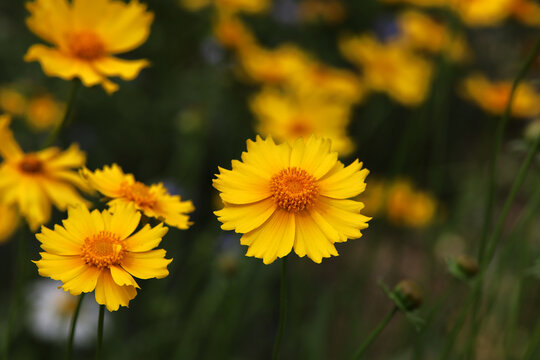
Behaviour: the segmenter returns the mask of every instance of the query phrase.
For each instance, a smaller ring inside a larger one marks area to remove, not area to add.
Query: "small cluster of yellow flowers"
[[[380,0],[387,3],[395,3],[404,2],[418,6],[427,7],[444,7],[456,12],[465,24],[472,27],[481,26],[491,26],[498,25],[509,17],[513,17],[527,26],[540,26],[540,5],[533,0]]]
[[[504,111],[509,101],[512,85],[512,81],[504,81],[492,82],[483,75],[479,73],[474,73],[465,78],[460,87],[460,91],[463,97],[478,105],[483,110],[494,115],[501,115]],[[522,81],[518,86],[514,94],[511,111],[511,115],[517,117],[532,118],[540,116],[540,92],[531,84]]]
[[[412,51],[400,41],[390,41],[386,43],[379,42],[373,35],[363,35],[359,36],[344,36],[339,43],[341,51],[346,58],[361,69],[364,82],[367,87],[372,90],[386,93],[396,101],[406,106],[416,106],[422,103],[426,98],[430,87],[433,70],[433,66],[427,59]]]
[[[247,256],[259,258],[266,264],[270,264],[277,258],[287,256],[293,249],[300,258],[306,255],[318,264],[325,258],[338,255],[334,243],[362,237],[361,230],[368,227],[369,218],[360,213],[364,206],[361,202],[350,199],[363,192],[366,186],[364,181],[369,172],[356,160],[346,168],[338,159],[338,154],[331,151],[330,140],[312,136],[307,140],[300,138],[292,144],[288,143],[276,144],[270,136],[264,140],[258,136],[256,141],[247,140],[247,151],[241,154],[242,161],[232,160],[232,171],[220,168],[213,185],[219,192],[224,205],[223,209],[215,212],[224,230],[231,230],[243,234],[240,244],[248,246]]]
[[[270,0],[180,0],[180,4],[189,11],[198,11],[204,8],[213,5],[218,11],[230,13],[236,13],[241,12],[254,14],[255,13],[262,13],[267,11],[270,4]]]
[[[69,205],[74,205],[87,202],[75,189],[87,190],[86,184],[77,174],[76,170],[85,164],[85,154],[79,150],[78,145],[72,145],[65,152],[53,146],[37,152],[25,153],[13,137],[13,133],[9,128],[10,118],[5,115],[0,117],[0,156],[4,159],[0,166],[0,203],[9,206],[15,207],[18,212],[25,217],[31,229],[35,230],[41,225],[50,220],[52,203],[60,210],[65,211]]]
[[[65,104],[57,101],[51,94],[46,93],[42,93],[28,98],[18,91],[9,87],[0,89],[0,111],[13,116],[22,116],[30,127],[36,131],[42,131],[47,130],[53,127],[61,120],[65,110]]]
[[[337,24],[342,22],[346,16],[346,10],[342,2],[338,0],[302,0],[299,5],[299,14],[301,22],[315,22],[320,21],[331,24]]]
[[[434,197],[430,194],[426,192],[414,189],[410,181],[401,179],[389,183],[384,181],[372,180],[367,190],[358,198],[365,203],[365,213],[370,216],[380,216],[385,215],[389,221],[398,226],[403,226],[413,228],[420,228],[428,226],[434,221],[437,207],[437,203]]]
[[[112,82],[107,78],[116,76],[126,80],[133,80],[141,70],[149,65],[148,60],[124,60],[112,55],[131,51],[146,41],[153,18],[153,14],[146,11],[146,6],[134,0],[127,4],[121,1],[109,0],[75,0],[71,2],[64,0],[36,0],[26,5],[31,14],[27,21],[28,28],[45,41],[53,45],[53,47],[38,44],[31,46],[24,57],[25,61],[39,61],[46,75],[68,79],[79,78],[85,86],[101,85],[110,94],[118,89],[118,85]]]

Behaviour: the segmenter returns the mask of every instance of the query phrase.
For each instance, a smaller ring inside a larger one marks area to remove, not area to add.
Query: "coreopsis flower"
[[[512,8],[513,16],[519,21],[526,25],[536,27],[540,26],[540,4],[531,0],[515,0]]]
[[[397,22],[399,29],[399,33],[397,36],[396,41],[404,43],[407,46],[432,53],[446,52],[451,59],[455,61],[461,61],[466,57],[467,51],[466,45],[463,36],[453,35],[445,25],[436,21],[430,16],[417,11],[408,10],[399,14],[397,18]]]
[[[257,135],[256,141],[247,140],[247,152],[242,153],[242,161],[232,160],[232,170],[220,169],[212,184],[220,193],[225,208],[215,212],[224,230],[234,230],[242,235],[240,244],[249,246],[246,256],[261,258],[265,264],[271,264],[276,258],[287,256],[293,249],[301,257],[306,255],[316,263],[320,263],[323,258],[339,255],[334,244],[362,237],[361,230],[368,227],[369,218],[360,213],[364,205],[360,202],[349,199],[363,192],[366,186],[364,181],[369,171],[362,168],[362,163],[356,160],[346,168],[337,158],[338,154],[330,151],[331,141],[313,136],[307,140],[300,138],[293,144],[286,143],[276,144],[270,136],[264,140]]]
[[[323,136],[332,140],[332,150],[344,155],[350,154],[354,148],[353,142],[347,135],[347,128],[350,118],[350,106],[337,102],[321,101],[320,96],[309,96],[283,92],[267,86],[250,101],[251,108],[258,121],[257,132],[263,135],[270,135],[280,141],[286,141],[293,143],[299,137],[309,138],[312,134]]]
[[[52,128],[59,122],[60,122],[65,111],[65,104],[56,101],[52,95],[48,94],[44,94],[29,99],[26,110],[26,121],[34,130],[40,131]]]
[[[430,86],[432,75],[432,64],[422,57],[416,54],[398,42],[379,43],[372,35],[343,37],[340,41],[340,49],[346,58],[358,66],[362,70],[364,82],[367,87],[376,91],[384,92],[397,101],[406,106],[417,106],[425,100]]]
[[[109,0],[75,0],[71,3],[66,0],[36,0],[26,5],[31,14],[27,21],[29,29],[54,47],[38,44],[31,46],[24,57],[25,61],[39,61],[46,75],[68,79],[79,78],[85,86],[101,85],[110,94],[118,89],[118,85],[110,81],[108,77],[119,77],[125,80],[133,80],[141,70],[149,65],[148,60],[124,60],[113,55],[131,51],[146,41],[153,18],[153,14],[146,11],[146,6],[134,0],[127,4],[121,1]]]
[[[86,186],[75,170],[85,165],[85,155],[77,145],[70,146],[65,152],[56,147],[52,147],[36,152],[24,153],[14,138],[9,126],[10,120],[8,116],[0,116],[0,156],[4,159],[0,166],[0,203],[13,206],[25,217],[31,229],[35,230],[41,225],[49,221],[52,204],[62,211],[66,210],[67,206],[87,202],[75,189],[77,188],[85,190]]]
[[[10,115],[20,115],[24,114],[26,107],[26,100],[25,96],[18,91],[10,87],[5,87],[0,89],[0,111]]]
[[[458,13],[462,20],[469,26],[487,26],[496,25],[503,21],[511,14],[513,5],[516,0],[449,0],[450,3],[453,10]]]
[[[338,0],[302,0],[299,5],[299,12],[301,21],[306,22],[314,22],[322,20],[327,23],[334,24],[341,23],[346,16],[346,11],[342,2]]]
[[[0,203],[0,244],[10,239],[13,234],[17,228],[19,223],[19,214],[13,206],[8,206]]]
[[[147,217],[156,218],[170,225],[180,229],[186,229],[192,224],[187,214],[195,210],[191,201],[181,201],[180,195],[171,195],[163,185],[162,183],[153,184],[149,187],[143,183],[136,181],[132,174],[125,174],[121,168],[116,163],[111,166],[106,166],[101,170],[91,171],[84,169],[81,173],[86,179],[91,187],[95,189],[110,199],[108,205],[114,213],[119,205],[127,204],[131,203]]]
[[[425,227],[432,223],[435,217],[436,211],[436,202],[434,198],[431,194],[413,189],[412,184],[406,180],[399,180],[390,185],[386,198],[387,203],[386,208],[388,219],[398,226],[407,226],[413,228],[420,228]]]
[[[482,74],[476,73],[469,76],[463,81],[460,89],[462,96],[476,104],[486,112],[491,114],[498,115],[503,113],[508,103],[512,86],[512,81],[501,81],[491,82]],[[540,93],[536,90],[534,86],[526,82],[522,82],[518,86],[514,95],[511,111],[511,115],[518,117],[534,117],[540,115]]]
[[[248,29],[244,23],[236,16],[224,15],[220,14],[217,19],[213,27],[213,32],[217,40],[225,47],[239,51],[250,46],[254,46],[256,42],[255,38],[250,29]]]
[[[213,5],[221,12],[225,12],[234,13],[238,12],[253,13],[261,13],[267,11],[270,4],[270,0],[180,0],[180,4],[185,8],[191,11],[197,11],[208,6]]]
[[[138,231],[134,233],[140,223],[141,215],[132,204],[119,204],[113,214],[107,210],[100,212],[96,209],[90,213],[84,205],[68,208],[68,218],[62,222],[63,226],[55,224],[54,231],[43,226],[36,236],[41,243],[41,259],[34,262],[37,266],[40,275],[61,281],[63,289],[73,295],[95,291],[95,298],[98,303],[106,306],[109,311],[116,311],[121,306],[127,306],[136,295],[139,286],[133,277],[142,279],[163,278],[169,274],[166,266],[173,260],[165,258],[166,252],[162,249],[155,250],[168,229],[161,223],[153,228],[148,224]]]

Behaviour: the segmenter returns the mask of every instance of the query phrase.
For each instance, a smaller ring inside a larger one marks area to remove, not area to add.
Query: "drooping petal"
[[[123,286],[127,285],[128,286],[132,286],[138,288],[140,287],[138,285],[131,275],[122,268],[120,266],[114,265],[110,267],[110,269],[111,275],[114,281],[117,285]]]
[[[73,295],[79,295],[82,293],[92,292],[95,288],[99,277],[102,271],[96,267],[92,266],[86,266],[84,270],[79,274],[68,281],[64,281],[62,288],[67,291],[68,291]]]
[[[109,311],[116,311],[120,306],[124,306],[128,307],[129,301],[135,297],[137,293],[135,286],[120,286],[116,284],[109,270],[102,271],[97,283],[95,290],[95,298],[97,303],[106,306]]]
[[[331,240],[327,238],[327,237],[310,215],[308,212],[302,212],[296,215],[296,236],[294,245],[295,251],[299,256],[307,255],[312,260],[317,263],[321,263],[322,259],[332,256],[339,256]]]
[[[106,76],[117,76],[125,80],[132,80],[137,77],[137,76],[142,69],[149,66],[150,64],[149,60],[125,60],[110,56],[106,56],[96,60],[93,63],[93,67],[102,74]]]

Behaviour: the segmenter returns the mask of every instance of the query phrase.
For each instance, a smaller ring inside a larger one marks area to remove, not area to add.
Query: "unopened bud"
[[[461,271],[467,278],[471,278],[475,276],[478,272],[479,270],[479,266],[476,260],[473,258],[469,256],[462,254],[463,255],[459,255],[456,259],[456,262],[457,266]]]
[[[416,309],[421,306],[423,300],[423,296],[422,292],[418,286],[414,281],[410,280],[403,280],[398,283],[394,289],[394,294],[396,295],[407,311],[411,311]]]

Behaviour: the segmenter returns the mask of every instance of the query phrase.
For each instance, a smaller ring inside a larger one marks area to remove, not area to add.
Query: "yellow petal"
[[[312,136],[306,141],[302,138],[297,140],[292,148],[290,167],[297,167],[305,170],[317,179],[320,178],[326,174],[337,164],[338,152],[330,152],[331,142],[328,140]]]
[[[76,144],[72,144],[68,149],[62,152],[58,151],[55,156],[50,158],[46,163],[47,169],[54,170],[69,168],[79,168],[85,165],[86,160],[86,156],[84,152],[80,150],[79,146]],[[38,155],[43,152],[42,150]]]
[[[132,234],[139,224],[141,216],[140,212],[136,211],[134,205],[130,203],[131,204],[117,206],[114,211],[114,214],[111,219],[110,227],[110,231],[118,235],[121,239],[125,239]]]
[[[356,160],[348,166],[344,168],[340,163],[324,177],[319,182],[320,190],[320,194],[329,197],[339,199],[344,199],[353,197],[363,192],[366,186],[364,181],[369,172],[367,169],[360,170],[362,167],[362,163]]]
[[[278,257],[283,257],[290,253],[294,243],[295,233],[295,214],[285,211],[277,210],[273,214],[264,225],[244,235],[241,240],[241,244],[247,244],[250,246],[245,256],[251,256],[263,259],[264,264],[270,264]]]
[[[168,228],[163,226],[163,224],[160,224],[152,228],[147,224],[139,231],[128,238],[124,241],[124,245],[127,251],[134,252],[143,252],[151,250],[158,246],[161,241],[163,236],[168,232]]]
[[[44,179],[41,181],[41,185],[49,197],[58,209],[65,211],[68,206],[75,206],[79,204],[82,204],[86,206],[90,206],[90,203],[80,196],[73,186],[61,182]]]
[[[79,256],[65,256],[41,252],[40,254],[42,258],[40,260],[33,262],[38,266],[38,271],[41,276],[47,277],[64,282],[68,281],[82,273],[87,267],[83,259]]]
[[[68,218],[62,221],[65,229],[69,233],[74,237],[80,239],[85,239],[95,234],[103,229],[96,228],[96,225],[89,211],[85,205],[79,204],[78,205],[68,208]]]
[[[246,233],[251,231],[262,225],[273,213],[276,210],[277,206],[273,199],[269,198],[261,201],[245,205],[238,205],[228,204],[224,209],[214,212],[218,216],[218,220],[224,224],[220,227],[224,230],[234,230],[238,233]]]
[[[14,138],[13,134],[9,127],[11,119],[8,115],[2,115],[0,118],[0,155],[6,160],[11,160],[16,159],[22,157],[23,153],[19,145]]]
[[[268,137],[264,140],[257,135],[255,143],[251,140],[247,140],[247,152],[243,152],[241,158],[244,163],[258,169],[258,172],[264,177],[270,177],[285,168],[289,167],[290,163],[290,155],[291,149],[289,144],[285,143],[278,145],[276,145],[271,137]]]
[[[295,252],[300,256],[307,255],[312,260],[317,263],[321,263],[322,259],[332,256],[338,256],[337,250],[330,239],[323,233],[317,223],[313,219],[308,212],[304,211],[296,214],[296,235],[294,244]]]
[[[124,285],[131,286],[138,288],[140,287],[138,285],[131,275],[122,268],[120,266],[112,265],[114,266],[110,266],[110,269],[111,275],[114,281],[117,285],[124,286]]]
[[[233,204],[247,204],[263,200],[271,196],[270,186],[268,180],[258,176],[253,176],[238,169],[228,170],[219,167],[220,174],[216,175],[217,179],[212,180],[214,187],[221,192],[220,196],[225,202]]]
[[[115,283],[109,270],[102,271],[97,283],[95,291],[95,296],[97,304],[105,305],[109,311],[114,311],[118,310],[119,306],[128,306],[130,300],[136,296],[137,292],[135,286],[120,286]]]
[[[166,266],[173,260],[164,258],[166,254],[165,250],[160,249],[146,252],[137,253],[127,252],[123,258],[121,266],[132,275],[138,278],[144,279],[155,278],[165,278],[169,273]]]
[[[41,242],[41,248],[47,252],[59,255],[77,255],[81,253],[82,241],[74,241],[73,237],[65,237],[63,233],[51,230],[45,227],[41,227],[41,233],[36,234],[36,238]]]
[[[69,27],[69,21],[71,14],[67,1],[63,0],[37,0],[32,3],[28,2],[26,6],[31,15],[26,21],[27,25],[31,31],[46,41],[53,44],[60,45],[66,41],[64,39]]]
[[[359,213],[363,206],[361,202],[350,200],[342,200],[323,197],[319,198],[317,209],[326,221],[341,234],[346,238],[339,240],[344,242],[347,238],[351,239],[355,239],[362,236],[360,230],[367,228],[370,218]]]
[[[81,293],[85,293],[90,292],[94,290],[99,277],[101,272],[98,268],[91,266],[86,266],[84,270],[79,274],[75,277],[68,281],[64,281],[62,288],[67,291],[68,291],[73,295],[80,295]]]
[[[106,76],[116,76],[120,77],[125,80],[132,80],[137,77],[137,76],[142,69],[149,66],[150,62],[146,60],[125,60],[110,56],[99,59],[93,62],[93,66],[102,74]]]

